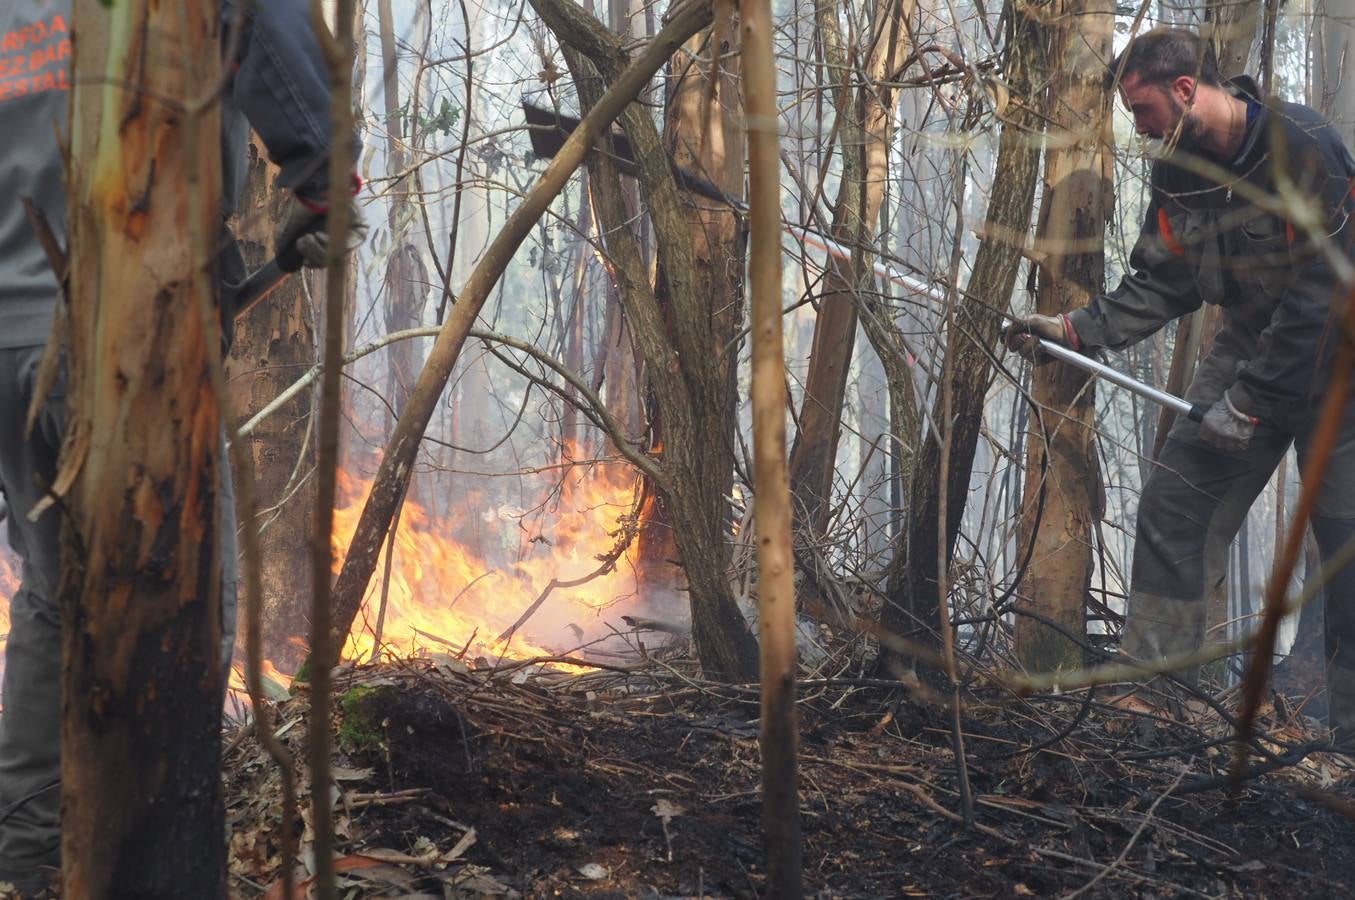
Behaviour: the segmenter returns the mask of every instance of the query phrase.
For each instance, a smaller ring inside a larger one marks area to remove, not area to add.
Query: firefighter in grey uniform
[[[1142,490],[1122,650],[1140,660],[1156,660],[1192,651],[1203,643],[1208,590],[1225,576],[1228,548],[1249,509],[1292,442],[1305,460],[1333,358],[1345,288],[1332,255],[1349,256],[1355,230],[1351,192],[1355,163],[1335,131],[1317,112],[1303,105],[1264,99],[1249,77],[1221,82],[1211,53],[1193,31],[1163,27],[1136,38],[1109,67],[1112,76],[1123,66],[1119,89],[1141,135],[1166,141],[1171,153],[1152,165],[1150,204],[1126,274],[1117,288],[1066,315],[1027,317],[1007,328],[1009,348],[1030,354],[1033,335],[1087,352],[1127,347],[1207,302],[1222,306],[1224,325],[1186,392],[1186,399],[1209,408],[1201,424],[1178,417]],[[1336,743],[1355,746],[1355,567],[1345,567],[1328,584],[1325,614],[1330,723]],[[1355,533],[1355,415],[1345,415],[1311,523],[1324,560],[1331,558]],[[1317,224],[1307,228],[1256,206],[1255,197],[1274,197],[1285,181],[1314,208]]]
[[[60,625],[57,601],[59,514],[51,509],[31,523],[27,515],[52,482],[64,429],[64,392],[60,383],[53,389],[31,434],[25,433],[25,417],[60,288],[19,198],[29,196],[65,241],[66,199],[58,134],[67,131],[72,0],[10,0],[0,6],[0,132],[6,136],[0,156],[0,481],[9,502],[8,537],[22,560],[21,585],[10,601],[11,626],[6,645],[0,736],[0,881],[14,884],[22,896],[42,892],[60,861]],[[233,76],[223,99],[222,131],[225,204],[232,205],[244,184],[246,142],[252,125],[281,171],[280,182],[295,192],[295,201],[278,236],[279,246],[296,246],[309,265],[322,264],[327,238],[323,230],[330,124],[327,70],[312,28],[309,0],[273,0],[245,5],[241,38],[232,42],[238,0],[222,0],[223,47],[236,47],[237,58],[225,61]],[[218,507],[223,563],[223,656],[228,662],[235,631],[235,525],[228,466],[223,463]],[[237,251],[219,261],[223,277],[235,281],[242,274]],[[350,236],[349,247],[364,231],[359,227]]]

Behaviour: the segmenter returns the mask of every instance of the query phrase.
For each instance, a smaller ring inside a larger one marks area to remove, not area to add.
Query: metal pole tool
[[[1151,386],[1070,348],[1047,341],[1039,341],[1038,350],[1180,414],[1196,422],[1202,421],[1207,408]],[[541,158],[552,158],[563,143],[564,138],[578,125],[578,119],[538,107],[524,101],[523,105],[535,155]],[[722,191],[716,184],[673,164],[674,175],[685,188],[704,197],[727,204],[740,213],[747,213],[746,204]],[[851,250],[821,234],[787,222],[782,222],[786,233],[805,245],[819,248],[835,258],[845,261],[851,260]],[[882,262],[872,264],[875,275],[937,302],[945,301],[930,285],[902,273]],[[638,174],[624,134],[614,132],[612,136],[613,160],[621,172],[634,176]]]
[[[1166,407],[1196,422],[1201,422],[1208,407],[1200,404],[1193,404],[1180,397],[1137,380],[1099,361],[1061,344],[1040,339],[1037,350],[1125,389],[1156,404]],[[895,284],[939,302],[944,300],[931,286],[898,271],[885,263],[877,261],[872,267],[876,275]],[[841,260],[850,260],[851,254],[847,248],[823,236],[796,226],[787,224],[786,231],[804,244],[816,247]],[[1010,322],[1010,316],[1003,316]]]

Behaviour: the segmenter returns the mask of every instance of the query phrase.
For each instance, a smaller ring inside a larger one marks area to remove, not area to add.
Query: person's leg
[[[1145,661],[1156,661],[1196,650],[1203,644],[1208,593],[1226,576],[1229,547],[1254,499],[1261,492],[1289,444],[1288,436],[1275,431],[1257,436],[1245,452],[1224,453],[1199,444],[1195,423],[1175,427],[1146,483],[1139,502],[1131,584],[1121,647],[1127,655]],[[1184,674],[1193,680],[1199,667],[1190,667]]]
[[[64,411],[64,379],[55,386],[30,436],[25,436],[25,417],[42,348],[0,351],[0,476],[9,504],[8,524],[11,543],[22,559],[22,584],[11,601],[11,629],[6,643],[2,711],[0,715],[0,879],[21,886],[43,876],[42,867],[60,865],[60,749],[61,633],[58,600],[60,511],[50,508],[33,523],[27,516],[54,478],[63,429]]]
[[[0,351],[0,483],[7,494],[9,539],[22,560],[22,585],[11,600],[11,628],[6,645],[0,732],[0,882],[9,881],[20,887],[41,885],[60,863],[60,750],[61,632],[58,598],[60,515],[54,507],[31,523],[26,516],[53,481],[65,424],[65,377],[58,380],[31,435],[24,437],[24,421],[42,348]],[[224,697],[236,632],[237,546],[233,486],[223,444],[217,502],[217,521],[221,551],[222,689]]]

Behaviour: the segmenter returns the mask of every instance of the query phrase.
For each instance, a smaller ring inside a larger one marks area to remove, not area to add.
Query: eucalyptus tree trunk
[[[1084,607],[1093,567],[1092,538],[1105,504],[1094,440],[1093,385],[1084,374],[1070,366],[1044,365],[1035,367],[1032,395],[1039,413],[1032,416],[1020,536],[1021,546],[1032,546],[1030,559],[1019,584],[1020,610],[1041,617],[1017,614],[1016,651],[1022,665],[1033,672],[1081,666],[1082,650],[1075,641],[1085,635]],[[1037,276],[1037,309],[1048,316],[1079,308],[1102,291],[1104,278],[1103,241],[1111,194],[1108,93],[1103,82],[1104,60],[1110,56],[1114,9],[1110,0],[1057,0],[1052,5],[1051,79],[1046,113],[1049,133],[1037,243],[1042,259]]]
[[[220,415],[208,368],[220,345],[213,267],[206,264],[220,236],[220,116],[211,91],[221,81],[219,15],[216,3],[165,4],[141,0],[76,0],[69,206],[71,265],[69,302],[70,422],[59,481],[74,477],[65,496],[64,558],[61,591],[63,627],[63,857],[66,897],[225,898],[226,873],[219,734],[222,708],[220,560],[216,530]]]
[[[791,491],[804,525],[814,532],[822,532],[826,526],[843,409],[858,320],[859,291],[869,291],[874,281],[866,248],[874,244],[888,171],[888,155],[894,118],[894,90],[885,85],[907,55],[910,45],[905,24],[915,6],[914,0],[877,0],[870,31],[861,35],[862,47],[848,48],[838,26],[839,6],[829,0],[816,3],[816,19],[830,69],[841,81],[832,86],[843,165],[839,191],[834,207],[833,238],[854,250],[851,264],[830,261],[819,303],[799,425],[790,458]],[[852,87],[855,69],[848,60],[864,52],[866,82]]]
[[[313,406],[310,392],[301,392],[273,415],[263,420],[247,437],[256,493],[265,511],[261,516],[261,566],[264,656],[284,671],[294,671],[304,654],[290,638],[305,635],[311,585],[309,559],[315,486],[308,474],[316,463],[316,445],[310,428]],[[302,274],[288,279],[234,324],[235,339],[225,366],[228,386],[227,414],[238,425],[248,420],[293,382],[296,373],[314,365],[317,359],[316,323]],[[275,184],[276,172],[256,138],[250,153],[250,166],[244,192],[231,226],[251,271],[265,262],[272,252],[272,240],[290,195]],[[312,293],[323,289],[312,284]]]
[[[1315,45],[1313,55],[1313,83],[1315,88],[1313,102],[1330,120],[1348,147],[1355,147],[1355,3],[1350,0],[1319,0],[1317,7]]]
[[[1262,14],[1266,6],[1263,0],[1206,0],[1206,27],[1201,32],[1208,35],[1214,48],[1220,73],[1225,79],[1244,74],[1256,74],[1250,70]]]
[[[377,0],[382,60],[386,145],[386,171],[391,180],[388,192],[387,222],[392,246],[385,275],[385,323],[388,333],[420,326],[430,283],[429,275],[413,239],[413,229],[418,213],[409,195],[410,179],[403,174],[412,160],[408,150],[415,142],[418,125],[419,96],[407,97],[408,109],[401,105],[399,78],[400,73],[391,0]],[[400,341],[387,348],[390,397],[394,415],[398,416],[405,404],[422,365],[422,341]]]
[[[797,751],[795,605],[793,581],[792,514],[786,465],[785,408],[787,393],[781,311],[781,238],[777,99],[770,0],[744,0],[740,5],[744,88],[749,116],[749,148],[751,252],[749,259],[752,348],[752,390],[759,608],[761,631],[761,696],[762,816],[769,897],[802,897],[802,846],[796,772]]]
[[[861,431],[860,450],[858,456],[860,515],[858,530],[858,546],[868,569],[879,567],[873,560],[886,552],[890,543],[888,530],[891,510],[888,500],[888,489],[891,447],[886,370],[877,353],[869,346],[863,349],[856,389],[857,416]]]
[[[932,629],[937,626],[938,588],[942,565],[940,535],[942,458],[946,461],[945,557],[947,564],[957,541],[975,457],[985,400],[993,378],[992,349],[997,345],[1003,310],[1008,309],[1031,220],[1035,187],[1038,178],[1043,122],[1032,93],[1045,79],[1047,33],[1034,16],[1023,16],[1008,40],[1009,55],[1005,75],[1012,97],[1002,116],[1002,128],[984,231],[966,293],[957,301],[946,333],[947,383],[952,414],[940,426],[948,429],[947,452],[930,432],[913,463],[918,476],[907,481],[906,526],[899,536],[889,583],[889,599],[882,612],[882,625],[891,631],[933,644]],[[932,421],[942,422],[939,409]]]

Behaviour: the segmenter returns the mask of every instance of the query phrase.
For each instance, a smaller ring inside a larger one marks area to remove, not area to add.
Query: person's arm
[[[326,195],[329,147],[333,138],[327,65],[312,25],[309,0],[223,0],[221,10],[228,42],[237,17],[238,4],[244,3],[243,30],[235,42],[237,66],[231,87],[233,101],[263,142],[272,162],[281,169],[279,183],[306,198],[322,198]],[[353,137],[356,160],[358,143]]]
[[[1280,413],[1311,401],[1318,362],[1325,359],[1336,340],[1333,315],[1343,298],[1344,288],[1327,255],[1306,235],[1295,231],[1287,250],[1295,269],[1266,328],[1260,334],[1257,353],[1243,368],[1228,393],[1229,400],[1241,414],[1263,421],[1281,418]],[[1348,253],[1353,234],[1351,176],[1355,170],[1347,150],[1328,127],[1310,135],[1299,135],[1302,146],[1290,146],[1290,172],[1311,173],[1317,182],[1304,186],[1319,199],[1332,243],[1339,252]]]
[[[1155,186],[1140,234],[1130,255],[1130,271],[1113,291],[1095,298],[1085,307],[1066,314],[1082,348],[1093,350],[1105,348],[1120,349],[1153,334],[1168,322],[1197,309],[1201,303],[1185,249],[1172,231],[1170,221],[1161,203],[1160,190]]]

